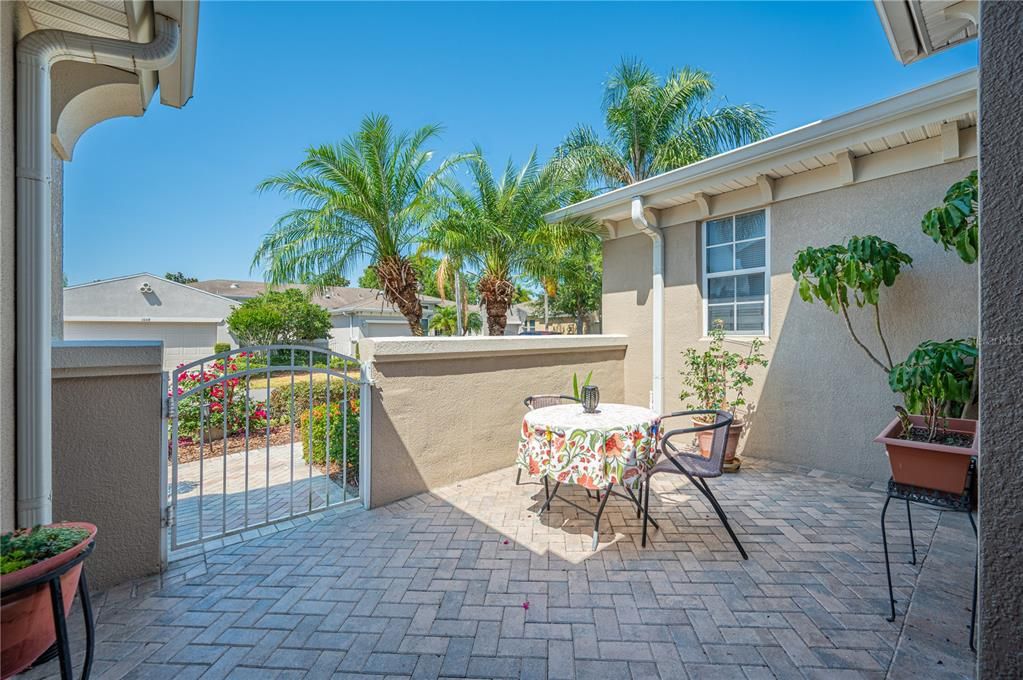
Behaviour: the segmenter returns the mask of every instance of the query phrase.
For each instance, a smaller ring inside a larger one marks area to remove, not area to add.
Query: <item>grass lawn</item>
[[[291,374],[286,372],[271,376],[269,383],[269,389],[284,386],[289,386],[291,383]],[[309,373],[296,372],[294,375],[295,384],[305,383],[309,383]],[[327,381],[327,375],[323,373],[313,373],[313,382],[319,383]],[[350,368],[348,372],[348,376],[353,379],[358,380],[360,376],[359,370]],[[265,384],[265,377],[257,382],[255,375],[252,382],[253,386],[263,387]],[[340,379],[336,374],[332,378],[332,383]]]

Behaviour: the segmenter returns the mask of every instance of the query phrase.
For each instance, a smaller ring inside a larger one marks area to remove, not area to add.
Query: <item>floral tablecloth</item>
[[[656,413],[646,408],[620,404],[601,404],[596,414],[586,414],[578,403],[548,407],[530,411],[523,419],[516,465],[533,475],[548,476],[559,482],[577,484],[590,489],[602,489],[611,484],[622,484],[634,490],[641,484],[642,473],[654,465],[656,457],[656,445],[660,419]]]

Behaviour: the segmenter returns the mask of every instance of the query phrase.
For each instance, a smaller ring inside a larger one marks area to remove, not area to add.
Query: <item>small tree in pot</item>
[[[739,439],[747,422],[746,417],[750,409],[744,392],[755,383],[749,372],[753,366],[767,367],[768,362],[761,351],[764,342],[758,338],[753,338],[746,353],[731,352],[724,348],[726,335],[722,321],[716,321],[711,331],[711,343],[704,352],[691,347],[684,350],[683,387],[680,397],[688,410],[723,410],[731,412],[734,419],[729,431],[725,455],[725,471],[737,471],[742,462],[735,455]],[[713,432],[699,434],[699,443],[702,456],[709,456]],[[693,419],[699,425],[713,420]]]
[[[867,356],[887,374],[890,388],[904,397],[906,408],[895,406],[898,415],[874,441],[885,444],[896,482],[960,494],[964,489],[970,457],[977,454],[975,441],[976,421],[964,418],[976,398],[976,376],[979,354],[974,338],[922,342],[903,363],[893,363],[882,326],[879,308],[880,288],[893,286],[902,267],[912,264],[912,258],[893,244],[874,236],[852,237],[847,244],[805,249],[797,253],[792,272],[804,301],[820,300],[843,317],[850,335]],[[955,250],[964,263],[975,263],[978,250],[977,208],[978,186],[976,171],[949,188],[943,204],[927,212],[922,221],[922,230],[948,251]],[[849,316],[850,301],[858,307],[873,306],[874,325],[882,351],[872,350],[856,333]]]

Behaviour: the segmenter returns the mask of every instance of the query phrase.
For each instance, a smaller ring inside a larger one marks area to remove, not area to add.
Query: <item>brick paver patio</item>
[[[899,616],[893,624],[886,621],[886,589],[878,520],[883,497],[879,485],[868,486],[750,461],[739,474],[723,478],[714,486],[751,558],[743,562],[703,499],[677,479],[656,479],[651,507],[662,527],[646,550],[639,547],[640,523],[624,500],[609,503],[598,552],[588,550],[591,525],[564,503],[537,519],[542,491],[537,485],[515,486],[511,467],[371,511],[335,512],[176,563],[164,576],[116,588],[96,597],[99,641],[94,678],[416,677],[533,678],[877,678],[886,677],[968,677],[973,663],[966,636],[973,555],[965,517],[921,509],[913,514],[921,565],[910,566],[904,512],[889,512]],[[931,585],[910,604],[909,622],[905,614],[918,577]],[[29,673],[34,678],[57,672],[54,663]],[[586,496],[575,488],[570,496],[583,504]]]
[[[200,466],[199,460],[179,464],[177,478],[177,503],[175,517],[178,544],[199,539],[200,503],[202,507],[203,538],[213,536],[284,517],[321,508],[358,497],[357,480],[350,480],[345,491],[340,481],[330,479],[321,468],[308,465],[303,459],[303,442],[296,442],[293,449],[290,443],[272,446],[268,449],[254,448],[247,453],[240,452],[205,458]],[[168,494],[172,493],[174,486],[173,467],[168,465]]]

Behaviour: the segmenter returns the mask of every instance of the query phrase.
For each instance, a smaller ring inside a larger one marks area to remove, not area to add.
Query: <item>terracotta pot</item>
[[[56,641],[49,586],[45,584],[18,593],[10,597],[5,597],[0,608],[0,627],[4,631],[0,642],[0,677],[7,678],[20,672],[29,666]],[[91,523],[67,522],[48,525],[58,527],[73,527],[89,530],[89,536],[73,548],[62,553],[12,573],[0,577],[0,589],[6,591],[58,569],[79,555],[84,548],[95,539],[97,528]],[[65,617],[70,609],[76,593],[83,563],[80,563],[61,576],[61,588]]]
[[[734,461],[739,440],[746,424],[744,420],[737,417],[733,421],[729,428],[724,457],[724,461],[726,465],[730,464]],[[702,457],[710,458],[714,431],[698,432],[699,449]],[[695,426],[707,425],[707,421],[700,421],[694,418],[693,422]]]
[[[893,477],[896,482],[956,494],[964,493],[971,457],[977,456],[978,452],[976,435],[969,448],[936,443],[920,442],[900,438],[903,428],[901,421],[896,417],[873,441],[884,444],[888,455]],[[977,421],[970,419],[950,419],[946,420],[949,427],[939,430],[943,432],[955,432],[977,435]],[[914,426],[925,427],[925,418],[920,415],[910,415],[910,420]]]

